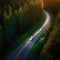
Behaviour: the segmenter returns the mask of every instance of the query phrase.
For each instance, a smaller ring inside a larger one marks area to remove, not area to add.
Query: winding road
[[[21,45],[17,47],[16,50],[11,53],[6,59],[7,60],[26,60],[27,56],[29,52],[33,46],[34,44],[38,39],[48,26],[50,23],[50,15],[44,10],[42,11],[44,12],[46,19],[45,17],[45,22],[43,24],[36,32],[31,35],[33,36],[31,36],[25,40],[26,41],[21,44],[19,44]]]

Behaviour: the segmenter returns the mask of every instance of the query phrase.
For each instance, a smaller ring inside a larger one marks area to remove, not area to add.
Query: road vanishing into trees
[[[43,12],[45,15],[45,20],[42,25],[36,32],[31,35],[33,36],[31,36],[25,40],[21,45],[20,43],[20,47],[19,45],[15,50],[16,51],[14,51],[4,60],[26,60],[28,54],[35,43],[40,37],[46,29],[50,23],[50,16],[44,9]]]

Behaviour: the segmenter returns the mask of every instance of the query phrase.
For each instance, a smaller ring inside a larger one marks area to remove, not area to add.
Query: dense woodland
[[[50,31],[49,37],[46,39],[48,40],[46,44],[44,46],[42,51],[41,52],[38,60],[60,60],[60,11],[57,16],[54,20],[54,23],[52,27],[51,25],[52,31],[51,33]]]
[[[39,7],[41,6],[35,3],[36,0],[0,0],[0,57],[4,58],[2,57],[7,53],[5,53],[10,45],[14,43],[13,42],[17,39],[15,39],[16,35],[20,35],[27,31],[28,30],[32,27],[38,22],[40,21],[40,18],[42,14],[42,9]]]

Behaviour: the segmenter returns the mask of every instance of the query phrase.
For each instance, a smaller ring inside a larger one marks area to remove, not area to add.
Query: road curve
[[[43,24],[36,32],[32,34],[33,35],[26,39],[26,41],[21,44],[20,45],[18,48],[17,47],[15,51],[12,52],[5,60],[26,60],[27,56],[32,47],[32,48],[35,42],[38,40],[38,38],[41,36],[41,34],[44,32],[47,27],[50,24],[50,15],[47,12],[43,10],[44,14],[45,14],[45,17],[47,17],[45,18],[45,21]],[[31,38],[32,37],[32,38]],[[31,39],[31,40],[30,40]]]

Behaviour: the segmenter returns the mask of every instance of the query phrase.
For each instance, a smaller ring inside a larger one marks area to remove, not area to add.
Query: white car
[[[33,36],[32,36],[28,39],[31,40],[33,39]]]
[[[43,28],[42,26],[40,29],[40,32]]]

